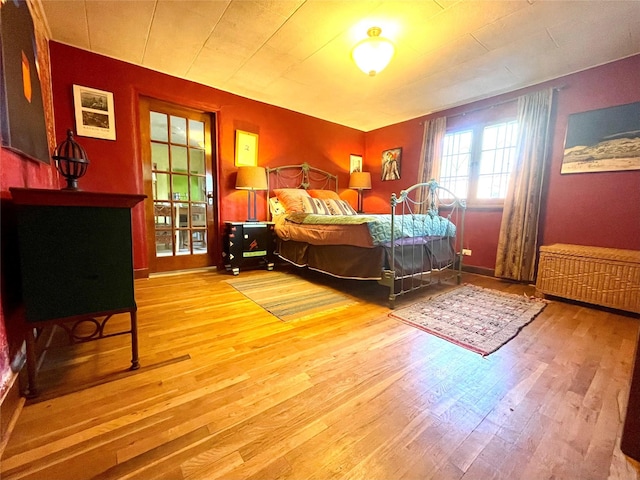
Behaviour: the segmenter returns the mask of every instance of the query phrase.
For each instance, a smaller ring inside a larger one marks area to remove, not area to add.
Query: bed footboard
[[[381,283],[389,288],[389,306],[393,308],[397,296],[428,286],[436,282],[453,279],[460,283],[462,270],[462,251],[464,230],[465,202],[457,197],[449,190],[432,181],[420,183],[401,191],[399,195],[392,194],[390,203],[391,221],[390,257],[387,262],[388,268],[383,269]]]

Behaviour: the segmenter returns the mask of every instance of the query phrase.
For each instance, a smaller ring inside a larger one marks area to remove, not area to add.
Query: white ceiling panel
[[[143,63],[148,68],[165,72],[180,72],[181,76],[186,75],[189,69],[222,16],[231,0],[213,2],[191,1],[160,0],[157,4],[156,11],[150,28],[148,41],[144,52]],[[167,35],[171,38],[172,42],[167,42]]]
[[[47,22],[51,31],[52,37],[61,43],[73,45],[86,50],[91,50],[91,46],[89,40],[89,30],[84,2],[80,2],[76,0],[61,0],[54,2],[43,2],[43,11],[47,18]]]
[[[109,0],[93,0],[85,2],[91,48],[92,50],[133,63],[141,64],[156,3],[154,0],[121,0],[117,1]]]
[[[558,0],[219,0],[41,0],[54,40],[120,59],[237,94],[366,131],[516,89],[640,53],[640,1]],[[382,28],[383,35],[395,42],[396,54],[388,68],[372,78],[359,71],[351,59],[351,49],[373,25]]]

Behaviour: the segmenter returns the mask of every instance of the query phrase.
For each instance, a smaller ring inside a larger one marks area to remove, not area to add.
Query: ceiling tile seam
[[[469,34],[481,47],[485,49],[487,53],[491,50],[490,49],[472,33],[469,33]]]
[[[154,1],[154,6],[150,21],[147,29],[145,37],[145,41],[141,58],[141,64],[144,65],[146,53],[150,36],[151,31],[157,12],[158,4],[158,0]]]
[[[444,10],[447,8],[441,4],[438,0],[433,0],[433,2],[437,5],[443,10]]]
[[[545,28],[545,30],[547,34],[556,47],[557,48],[561,48],[560,46],[553,36],[548,28]]]
[[[191,69],[194,65],[197,59],[208,42],[212,36],[215,30],[218,26],[229,8],[231,4],[231,0],[228,0],[227,4],[224,10],[220,15],[215,24],[211,29],[207,37],[202,43],[198,51],[194,55],[190,63],[186,69],[183,77],[188,77],[189,73]]]
[[[91,34],[89,24],[87,5],[88,0],[84,0],[82,3],[85,18],[86,32],[89,51],[93,51],[93,48],[91,42]]]
[[[270,35],[258,49],[253,52],[253,54],[246,59],[228,78],[227,81],[234,77],[262,48],[285,26],[298,11],[308,0],[304,0],[304,1],[300,3],[296,9],[286,17],[285,21],[279,25],[277,29]],[[281,76],[284,77],[288,71],[290,71],[293,66],[291,66],[285,70]],[[267,86],[267,87],[277,80],[273,79]]]

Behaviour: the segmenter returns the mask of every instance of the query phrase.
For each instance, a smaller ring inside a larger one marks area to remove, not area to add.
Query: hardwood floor
[[[283,323],[231,287],[226,273],[205,272],[136,280],[142,369],[129,373],[130,349],[127,336],[48,351],[39,376],[43,395],[27,403],[1,460],[1,478],[68,479],[108,478],[173,479],[592,479],[640,479],[639,466],[619,451],[639,319],[555,300],[510,343],[485,358],[389,317],[383,289],[373,283],[334,280],[307,272],[314,280],[337,284],[359,301],[353,306],[303,321]],[[511,292],[533,294],[533,288],[468,274],[464,281]],[[433,293],[437,288],[399,299],[398,307]],[[266,275],[265,271],[250,271],[241,276]],[[127,322],[126,315],[113,320]]]

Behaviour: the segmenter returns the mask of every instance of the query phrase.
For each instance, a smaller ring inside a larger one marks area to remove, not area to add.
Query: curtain
[[[553,99],[553,89],[546,89],[518,98],[518,153],[510,179],[507,196],[505,200],[499,239],[495,272],[497,277],[530,282],[534,280],[537,249],[539,216],[544,173],[549,141],[549,128]]]
[[[437,178],[439,174],[439,167],[442,154],[443,140],[446,133],[446,117],[440,117],[435,119],[425,121],[422,146],[419,162],[418,175],[417,183],[423,183]],[[421,203],[427,199],[428,192],[426,188],[422,188],[417,191],[416,200],[420,206],[417,213],[426,213],[429,206]]]

